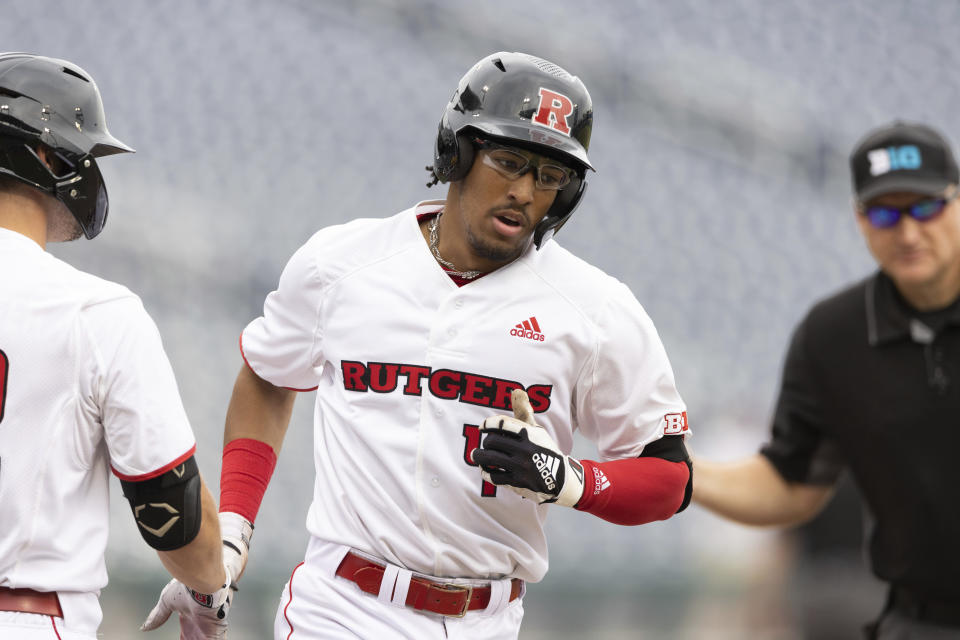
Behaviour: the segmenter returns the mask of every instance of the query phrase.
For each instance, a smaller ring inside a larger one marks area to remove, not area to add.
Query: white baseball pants
[[[274,640],[380,640],[387,638],[418,640],[506,640],[517,638],[523,614],[522,596],[511,602],[491,602],[488,609],[469,612],[462,618],[444,617],[381,601],[377,597],[362,591],[351,581],[335,576],[335,571],[349,548],[313,538],[308,546],[305,561],[294,570],[289,581],[284,587],[275,621]]]

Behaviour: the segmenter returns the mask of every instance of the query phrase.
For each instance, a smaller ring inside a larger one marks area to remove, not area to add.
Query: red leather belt
[[[410,582],[405,604],[414,609],[451,617],[462,617],[468,611],[485,609],[490,602],[491,589],[489,585],[482,586],[456,585],[413,575]],[[379,595],[381,583],[385,572],[385,566],[370,560],[349,551],[336,570],[336,575],[356,583],[362,591],[374,595]],[[512,578],[509,601],[515,600],[522,592],[523,580]]]
[[[0,587],[0,611],[11,611],[63,617],[61,606],[56,592],[40,592],[32,589],[20,588],[15,589]]]

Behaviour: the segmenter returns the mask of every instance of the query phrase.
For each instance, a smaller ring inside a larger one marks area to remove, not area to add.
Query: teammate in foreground
[[[108,583],[103,556],[107,539],[109,470],[119,477],[143,537],[174,576],[210,598],[212,619],[225,628],[216,616],[228,593],[216,508],[197,471],[194,439],[157,331],[138,298],[124,287],[78,271],[44,251],[47,243],[94,237],[103,229],[109,204],[96,158],[133,150],[109,134],[98,89],[86,71],[66,61],[20,53],[0,53],[0,274],[0,367],[0,637],[21,639],[94,639],[102,616],[97,594]]]
[[[261,316],[245,327],[240,344],[244,360],[227,414],[220,508],[253,522],[284,438],[297,390],[317,389],[315,420],[316,491],[306,522],[311,536],[304,563],[295,568],[277,612],[274,638],[517,638],[525,583],[540,581],[548,566],[543,524],[550,503],[581,509],[618,524],[634,525],[667,518],[685,506],[689,472],[685,448],[686,416],[666,354],[650,319],[625,285],[571,255],[550,238],[572,213],[584,192],[592,118],[592,102],[581,81],[552,63],[524,54],[503,52],[482,59],[463,77],[440,122],[432,175],[449,186],[446,199],[421,203],[385,219],[361,219],[319,231],[290,259]],[[604,463],[568,458],[575,428],[598,444]]]
[[[960,475],[955,453],[960,449],[960,365],[960,205],[957,200],[958,168],[944,136],[922,124],[896,122],[870,132],[853,151],[851,161],[858,225],[880,271],[814,306],[796,330],[788,352],[770,442],[751,458],[726,465],[695,458],[694,500],[722,516],[751,525],[794,525],[810,519],[824,507],[840,474],[848,468],[865,499],[874,523],[868,545],[874,573],[890,585],[888,602],[878,622],[867,628],[871,638],[936,640],[960,637],[960,550],[960,510],[956,508]]]

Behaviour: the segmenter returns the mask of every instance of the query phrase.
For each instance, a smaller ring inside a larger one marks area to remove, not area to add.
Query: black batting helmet
[[[92,78],[81,68],[67,61],[24,53],[0,53],[0,173],[46,192],[61,201],[78,221],[86,237],[90,240],[101,232],[108,214],[108,196],[95,158],[118,153],[133,152],[132,148],[112,136],[107,129],[100,94]],[[36,150],[38,142],[50,147],[61,161],[62,168],[52,170],[39,157]]]
[[[588,91],[579,79],[553,63],[524,53],[500,52],[485,57],[463,76],[440,121],[434,154],[433,175],[441,182],[461,180],[470,171],[474,156],[473,137],[525,148],[554,158],[575,169],[577,175],[557,196],[546,216],[535,229],[534,242],[538,247],[566,222],[578,204],[586,187],[585,172],[592,168],[587,155],[592,126],[592,102]]]

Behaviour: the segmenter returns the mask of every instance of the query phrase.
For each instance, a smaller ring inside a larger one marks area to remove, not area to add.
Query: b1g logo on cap
[[[890,147],[872,150],[868,152],[867,156],[870,163],[870,174],[875,177],[892,171],[903,170],[916,170],[922,166],[922,159],[920,151],[916,145],[905,145],[897,147]]]
[[[572,100],[564,95],[542,87],[539,90],[540,102],[531,122],[549,128],[570,137],[570,128],[568,120],[573,113],[574,107]]]

